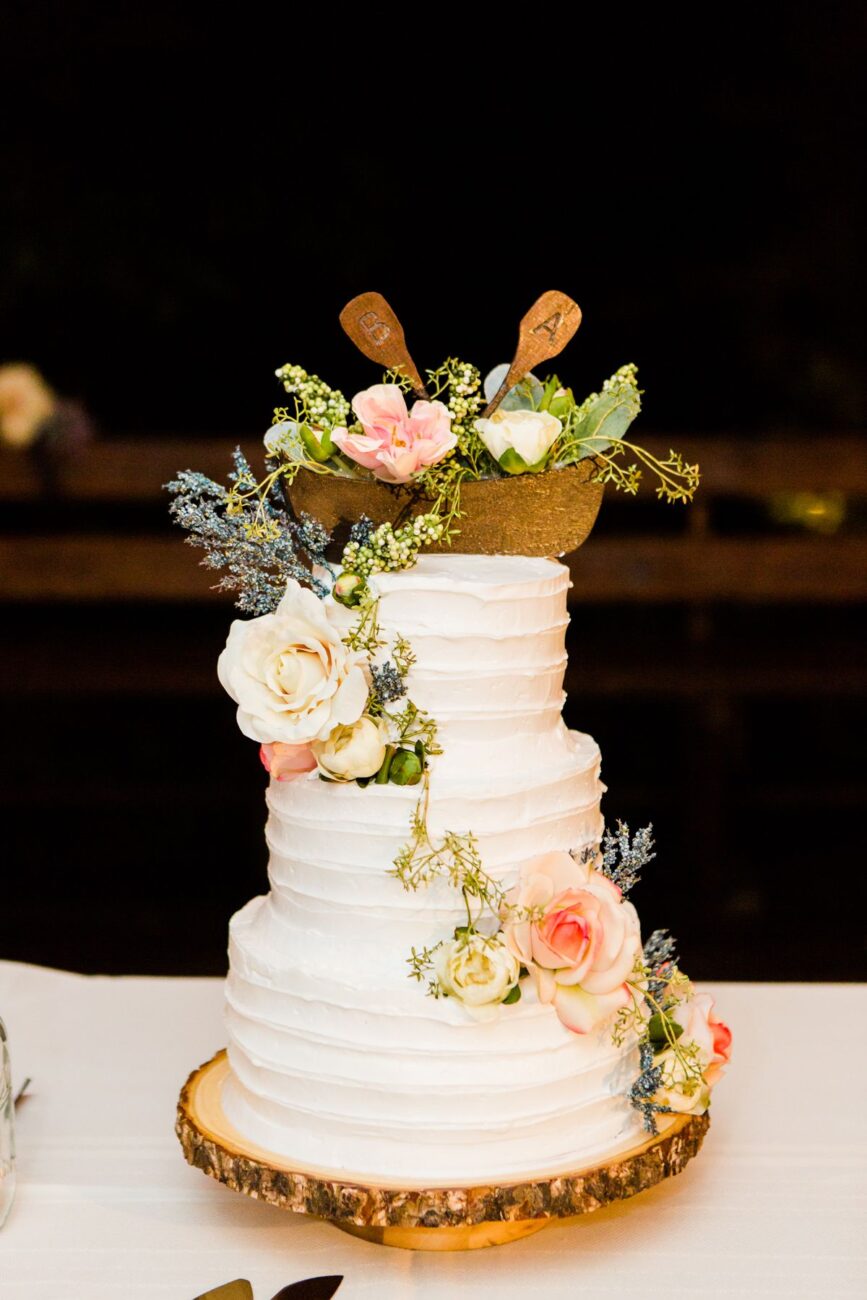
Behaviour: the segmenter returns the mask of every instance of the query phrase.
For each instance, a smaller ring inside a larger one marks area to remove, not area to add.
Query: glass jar
[[[0,1019],[0,1228],[5,1221],[11,1208],[15,1190],[14,1103],[7,1035],[2,1019]]]

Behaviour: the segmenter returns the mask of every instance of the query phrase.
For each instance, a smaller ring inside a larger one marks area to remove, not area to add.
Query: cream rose
[[[311,747],[321,772],[334,780],[347,781],[375,775],[382,765],[386,750],[386,742],[380,728],[374,720],[367,716],[363,716],[353,724],[337,726],[325,740],[314,741]]]
[[[218,661],[219,681],[239,706],[237,716],[242,734],[263,743],[305,744],[326,738],[336,726],[354,724],[364,711],[369,691],[360,655],[349,652],[342,642],[340,630],[329,622],[325,607],[313,593],[290,579],[284,596],[274,613],[232,623],[227,644]]]
[[[561,420],[546,411],[517,410],[505,411],[499,408],[491,418],[480,418],[475,421],[475,427],[481,439],[495,460],[509,473],[520,473],[541,468],[543,460],[562,429]]]
[[[520,970],[519,963],[498,935],[489,938],[480,934],[461,936],[440,946],[434,955],[434,968],[442,990],[464,1004],[470,1014],[480,1019],[486,1019],[496,1014],[496,1010],[518,982]]]

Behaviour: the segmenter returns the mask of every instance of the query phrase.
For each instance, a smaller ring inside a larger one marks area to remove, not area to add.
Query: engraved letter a
[[[561,312],[557,311],[548,318],[533,328],[532,333],[537,335],[543,333],[548,335],[549,341],[553,343],[556,334],[562,322]]]

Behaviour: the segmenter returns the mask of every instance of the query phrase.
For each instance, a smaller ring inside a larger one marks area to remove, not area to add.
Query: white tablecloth
[[[239,1276],[251,1279],[256,1300],[268,1300],[287,1282],[316,1274],[344,1273],[338,1300],[362,1297],[485,1297],[556,1300],[632,1297],[643,1300],[733,1296],[842,1297],[867,1296],[867,1088],[867,986],[725,984],[710,988],[734,1033],[734,1063],[715,1094],[712,1126],[701,1155],[681,1176],[628,1202],[504,1247],[461,1254],[421,1254],[387,1249],[355,1240],[328,1225],[257,1203],[222,1187],[185,1164],[172,1131],[177,1093],[188,1072],[223,1044],[220,981],[207,979],[95,978],[0,962],[0,1010],[8,1025],[15,1075],[33,1077],[32,1094],[18,1113],[18,1193],[12,1215],[0,1234],[0,1297],[4,1300],[188,1300],[206,1289]]]

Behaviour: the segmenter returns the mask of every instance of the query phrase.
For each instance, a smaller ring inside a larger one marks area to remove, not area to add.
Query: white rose
[[[469,1012],[478,1018],[489,1018],[519,980],[520,964],[498,935],[490,938],[476,933],[443,943],[437,950],[434,957],[434,969],[444,992],[462,1002]]]
[[[321,772],[335,780],[348,781],[375,775],[382,765],[386,750],[386,743],[380,728],[372,718],[364,716],[353,724],[337,726],[325,740],[314,741],[311,746]]]
[[[335,726],[355,723],[364,711],[368,696],[368,684],[361,666],[362,656],[349,652],[342,642],[340,630],[330,623],[321,600],[294,580],[289,581],[283,598],[274,613],[232,623],[227,643],[218,661],[218,679],[238,705],[237,721],[243,734],[262,743],[303,744],[326,738]]]
[[[481,439],[493,457],[510,473],[519,473],[538,466],[562,430],[562,422],[548,411],[517,410],[509,411],[498,409],[490,419],[480,418],[476,420],[475,427]],[[510,452],[517,453],[518,461],[514,455],[508,456]]]

